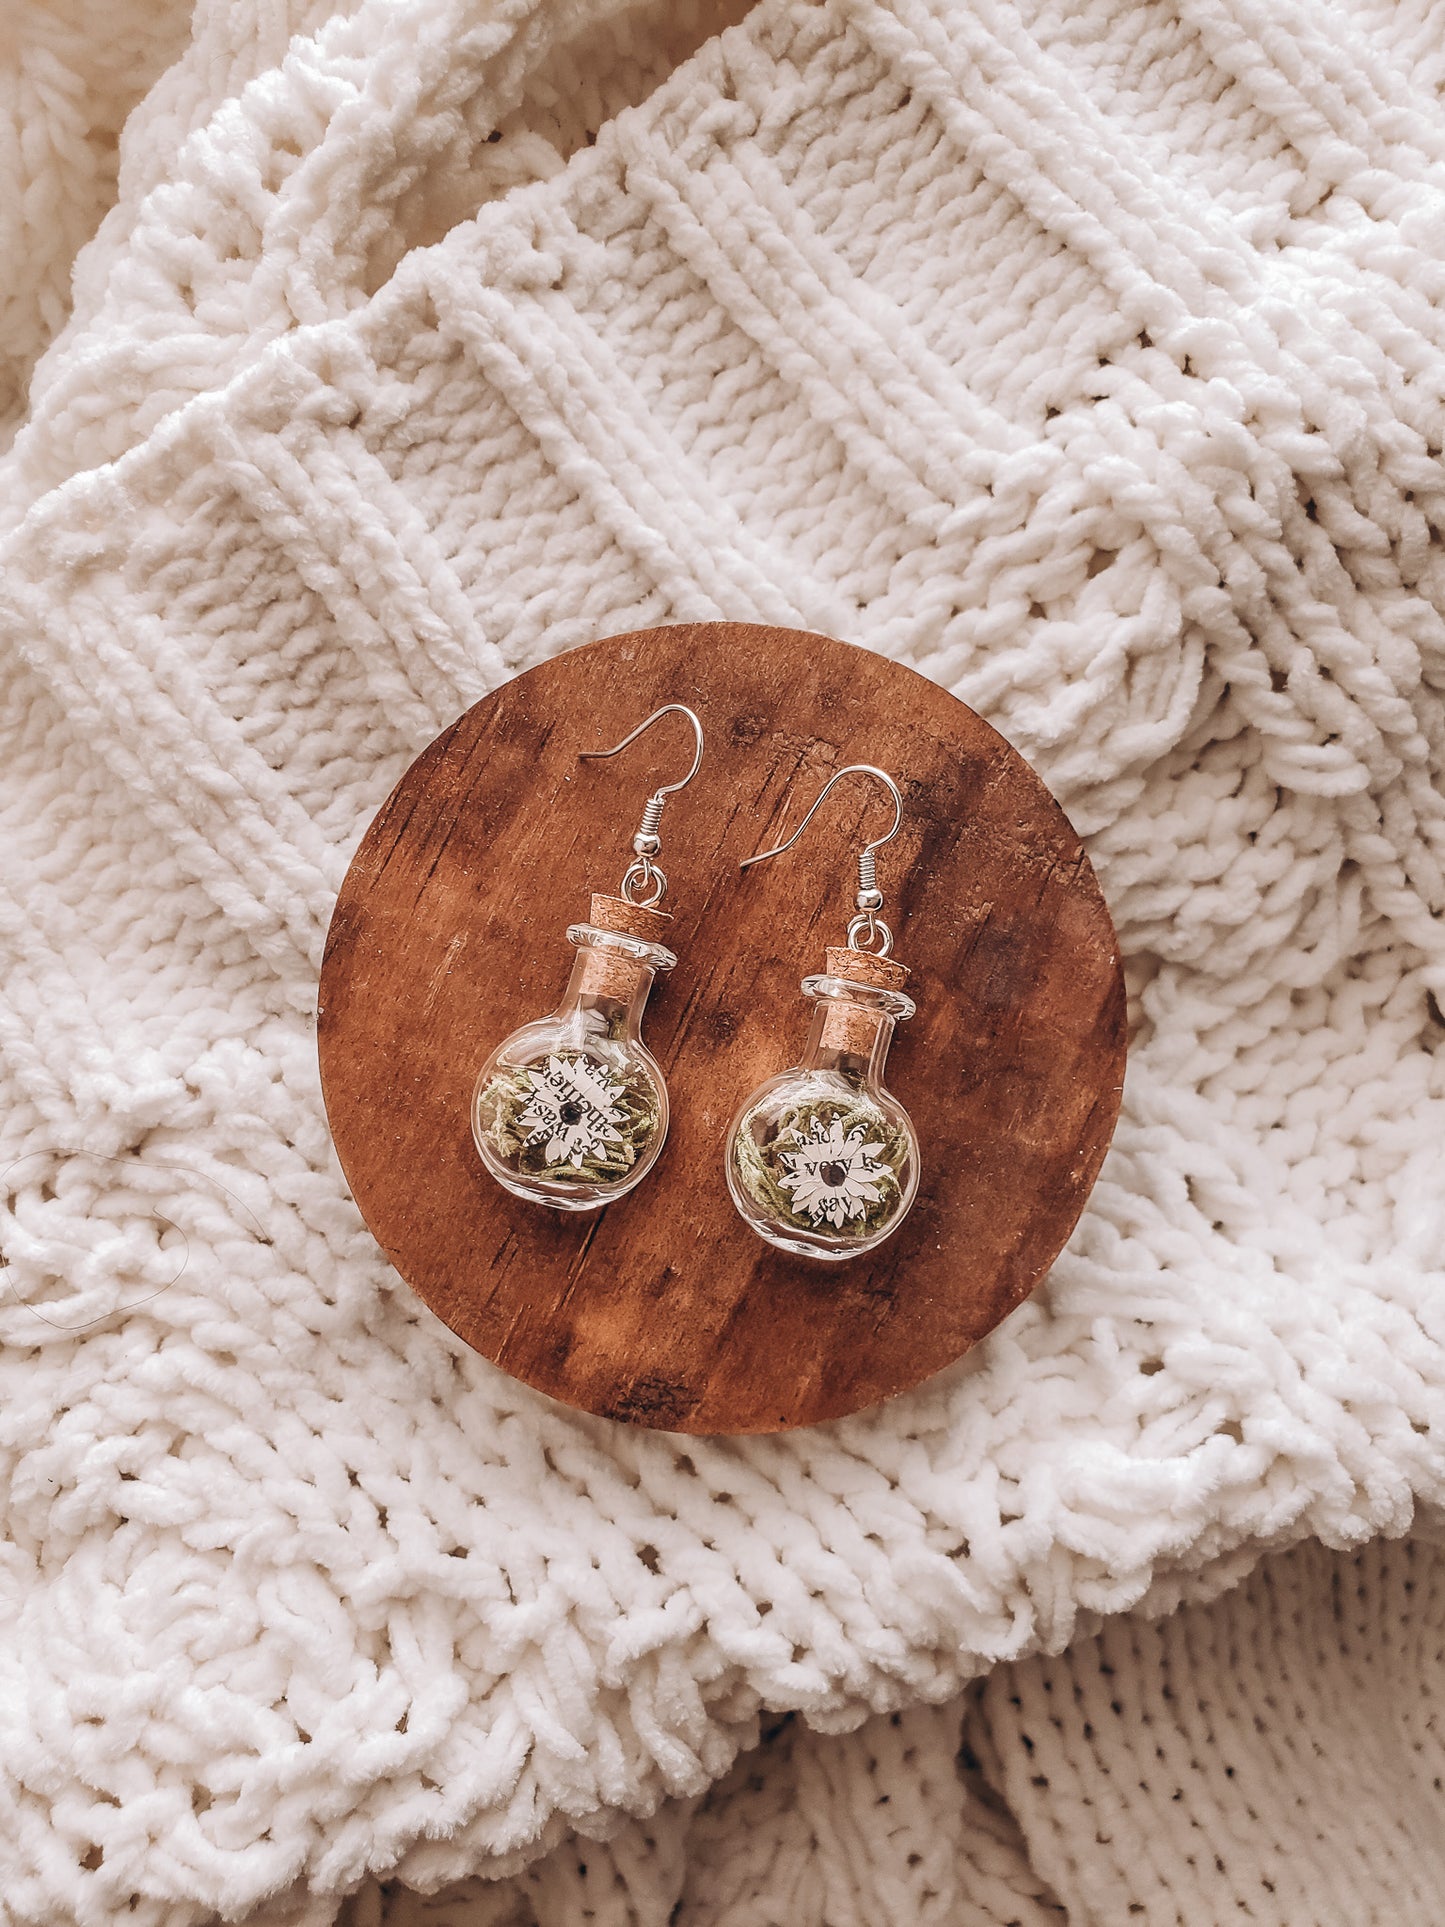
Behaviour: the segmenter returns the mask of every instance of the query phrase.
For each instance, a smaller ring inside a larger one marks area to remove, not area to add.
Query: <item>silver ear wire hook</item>
[[[697,773],[702,758],[704,741],[702,727],[695,713],[684,705],[672,703],[658,708],[613,748],[605,751],[579,752],[579,759],[606,759],[619,753],[662,717],[670,713],[684,715],[691,724],[695,738],[695,751],[689,772],[679,781],[657,787],[645,803],[639,828],[631,843],[636,857],[624,875],[620,888],[623,899],[640,907],[657,908],[667,887],[666,875],[652,859],[660,852],[659,822],[667,797],[685,787]],[[637,888],[653,890],[651,896],[639,897],[633,894]]]
[[[894,838],[901,825],[903,806],[901,794],[893,778],[881,769],[870,765],[849,765],[835,772],[829,779],[800,823],[783,843],[742,861],[739,867],[743,869],[784,853],[797,841],[835,784],[849,774],[864,774],[876,778],[886,786],[894,802],[895,816],[889,831],[867,843],[858,856],[858,888],[855,900],[858,913],[848,925],[847,941],[850,948],[872,948],[876,942],[878,956],[887,957],[892,949],[892,932],[878,913],[883,908],[884,896],[877,884],[875,852]],[[860,944],[855,940],[866,931],[867,944]]]

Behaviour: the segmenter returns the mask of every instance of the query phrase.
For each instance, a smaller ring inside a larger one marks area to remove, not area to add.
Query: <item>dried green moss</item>
[[[861,1091],[857,1095],[813,1097],[785,1109],[758,1144],[753,1127],[768,1101],[743,1116],[736,1133],[733,1152],[737,1175],[746,1194],[776,1222],[799,1231],[836,1238],[863,1238],[881,1228],[897,1211],[902,1199],[902,1174],[912,1146],[907,1131],[894,1125]],[[862,1129],[875,1169],[871,1174],[880,1194],[861,1211],[837,1225],[798,1208],[793,1189],[782,1183],[790,1168],[784,1157],[834,1133],[845,1141],[852,1130]]]
[[[658,1129],[660,1110],[656,1089],[647,1073],[618,1053],[615,1059],[570,1047],[542,1053],[525,1066],[496,1073],[483,1093],[478,1108],[486,1128],[486,1136],[499,1157],[519,1173],[560,1183],[582,1186],[615,1184],[628,1175]],[[611,1098],[617,1113],[606,1147],[587,1153],[578,1161],[549,1159],[549,1140],[523,1118],[538,1096],[534,1075],[550,1062],[583,1066],[620,1080],[620,1088]]]

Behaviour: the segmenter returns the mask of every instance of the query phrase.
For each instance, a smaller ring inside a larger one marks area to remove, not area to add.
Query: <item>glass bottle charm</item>
[[[667,797],[691,781],[701,762],[704,738],[697,716],[682,704],[667,704],[657,710],[611,750],[579,752],[583,759],[604,759],[619,753],[661,717],[674,712],[688,718],[696,747],[689,772],[681,781],[659,787],[647,798],[618,896],[591,895],[590,921],[570,926],[566,936],[577,951],[565,997],[554,1013],[522,1025],[500,1043],[483,1064],[474,1087],[470,1116],[473,1137],[485,1170],[513,1195],[563,1211],[595,1211],[632,1190],[649,1172],[665,1144],[669,1113],[664,1075],[640,1035],[643,1012],[654,977],[676,965],[676,955],[661,941],[671,918],[658,908],[668,883],[655,859],[660,851],[659,824]]]
[[[916,1006],[902,988],[909,974],[903,966],[868,952],[830,946],[825,974],[805,977],[802,990],[815,1004],[803,1059],[756,1089],[740,1108],[729,1129],[727,1171],[730,1192],[741,1217],[767,1242],[785,1251],[826,1261],[850,1258],[877,1247],[897,1229],[916,1195],[919,1166],[918,1143],[910,1118],[882,1081],[894,1024],[913,1016]]]
[[[880,914],[885,900],[877,882],[875,852],[896,837],[902,822],[902,797],[892,777],[873,765],[848,765],[831,776],[800,823],[784,842],[743,861],[743,869],[781,855],[795,843],[836,783],[851,775],[869,776],[886,786],[895,807],[889,832],[868,842],[858,854],[858,885],[846,945],[827,948],[825,973],[804,978],[802,990],[815,1004],[803,1060],[757,1088],[742,1104],[728,1130],[725,1171],[731,1197],[742,1218],[763,1240],[785,1251],[825,1261],[845,1260],[876,1248],[899,1227],[915,1199],[919,1173],[918,1142],[910,1118],[883,1083],[886,1058],[895,1025],[915,1015],[916,1005],[904,990],[909,971],[891,958],[892,933]]]
[[[668,1098],[661,1070],[641,1038],[641,1018],[655,974],[672,969],[677,957],[657,939],[669,920],[659,912],[618,898],[593,895],[589,922],[570,926],[566,935],[577,951],[565,997],[556,1012],[517,1028],[497,1047],[478,1073],[472,1108],[473,1136],[486,1169],[512,1194],[565,1211],[593,1210],[628,1192],[642,1180],[662,1149],[668,1126]]]

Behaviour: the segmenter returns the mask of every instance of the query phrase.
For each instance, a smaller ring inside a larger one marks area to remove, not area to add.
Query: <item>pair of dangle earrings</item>
[[[611,750],[579,752],[586,759],[615,756],[662,717],[678,713],[690,722],[696,746],[688,774],[648,797],[618,896],[592,895],[589,922],[571,925],[566,936],[577,952],[566,995],[556,1012],[515,1029],[489,1056],[477,1077],[472,1108],[473,1137],[488,1173],[516,1196],[565,1211],[595,1210],[639,1185],[663,1149],[669,1117],[665,1080],[640,1031],[652,980],[678,961],[662,940],[668,920],[659,909],[668,881],[657,863],[660,819],[668,796],[686,787],[700,768],[704,735],[695,713],[678,703],[657,710]],[[802,981],[814,1008],[803,1059],[750,1093],[727,1129],[726,1172],[730,1195],[743,1220],[771,1246],[816,1259],[841,1261],[872,1249],[895,1231],[915,1198],[919,1165],[917,1139],[907,1113],[884,1086],[884,1068],[894,1025],[914,1015],[905,967],[895,961],[876,876],[876,851],[899,833],[903,803],[895,781],[881,769],[859,763],[835,772],[787,840],[744,861],[742,869],[784,854],[796,842],[834,785],[851,774],[872,777],[887,787],[894,805],[893,825],[859,852],[856,909],[844,944],[827,948],[825,970]]]

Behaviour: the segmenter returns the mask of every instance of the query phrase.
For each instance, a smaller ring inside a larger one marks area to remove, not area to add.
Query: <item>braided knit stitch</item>
[[[1125,1610],[1219,1591],[1273,1545],[1398,1534],[1445,1489],[1442,1249],[1445,572],[1445,12],[1239,0],[1017,9],[997,0],[767,0],[713,38],[714,9],[675,9],[661,41],[645,9],[500,0],[360,0],[352,9],[215,5],[126,134],[119,203],[77,265],[75,316],[42,362],[3,478],[0,1231],[0,1919],[187,1927],[213,1909],[316,1921],[370,1871],[426,1883],[515,1865],[603,1814],[704,1791],[772,1708],[825,1731],[953,1693],[972,1676]],[[408,760],[461,707],[514,671],[602,633],[715,616],[815,627],[916,665],[991,717],[1033,762],[1086,834],[1128,958],[1135,1041],[1121,1129],[1089,1211],[1047,1286],[960,1367],[881,1410],[795,1437],[685,1443],[559,1410],[460,1348],[398,1283],[358,1220],[329,1149],[314,1071],[315,977],[329,909],[354,841]]]
[[[164,0],[125,9],[102,38],[90,32],[86,0],[10,0],[0,18],[0,256],[0,448],[7,447],[23,410],[26,387],[34,362],[67,313],[71,264],[117,190],[117,134],[135,102],[184,44],[186,22],[184,0]]]

